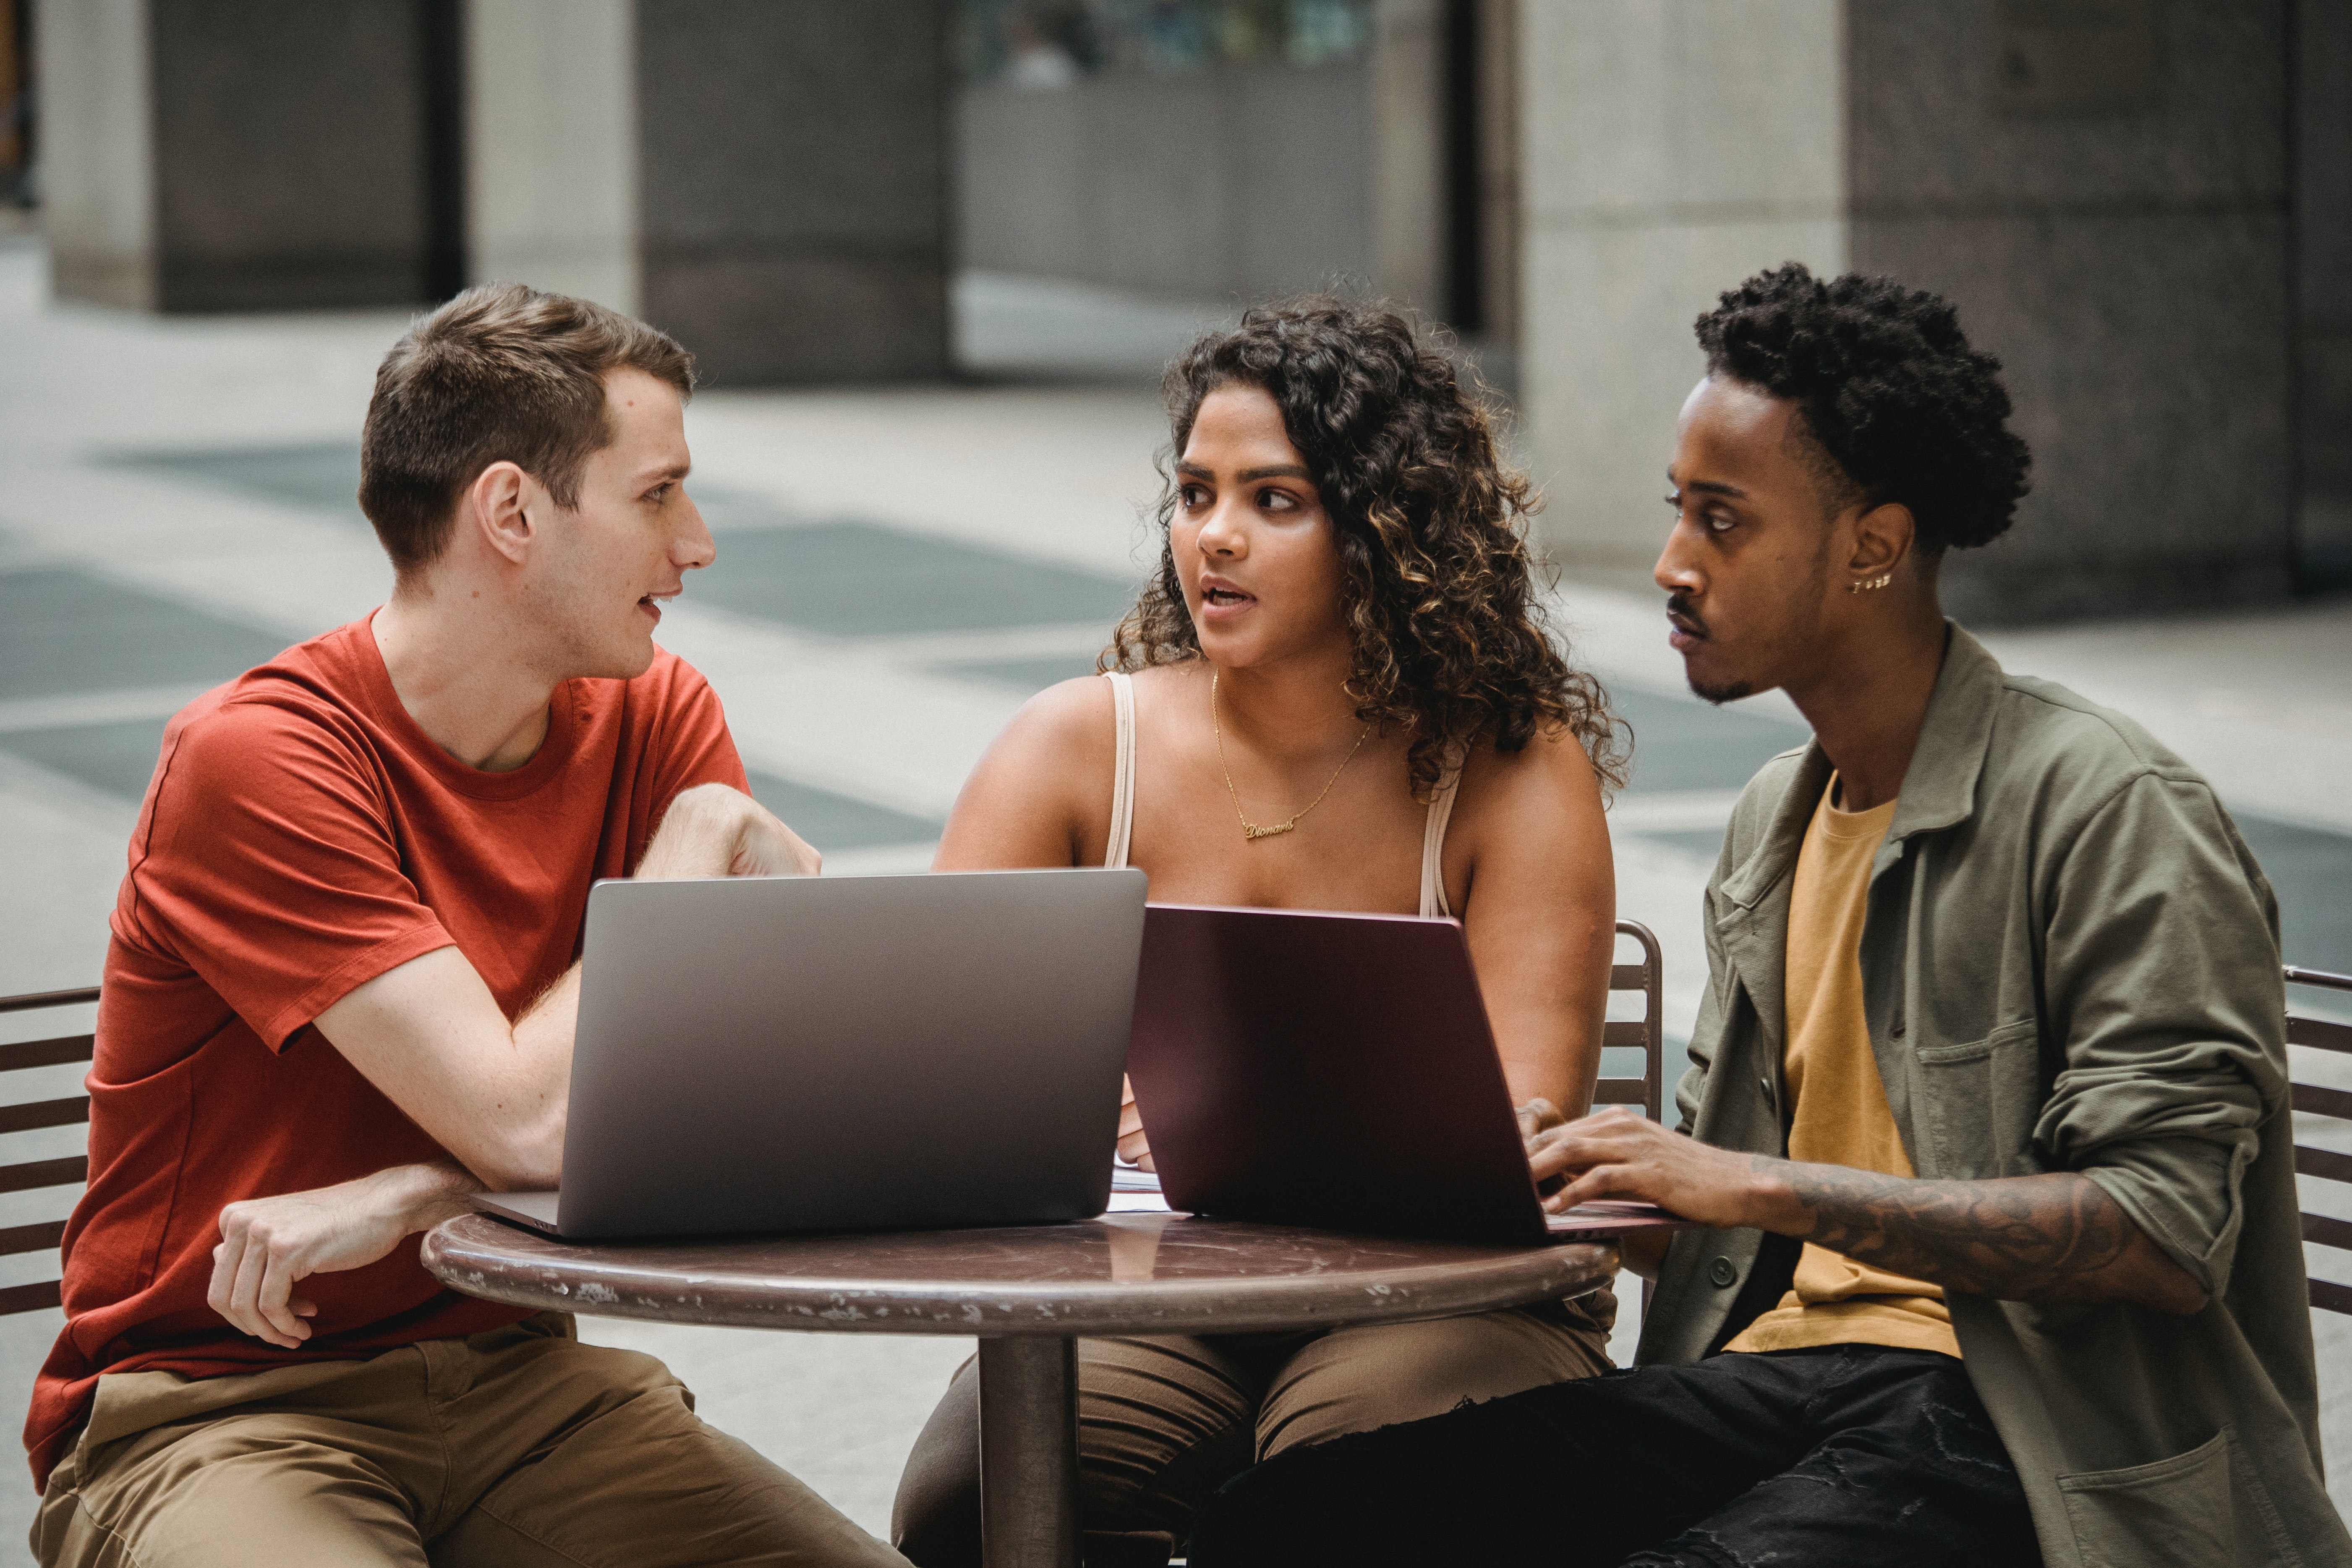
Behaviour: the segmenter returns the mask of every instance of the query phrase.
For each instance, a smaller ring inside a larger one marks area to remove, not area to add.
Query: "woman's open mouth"
[[[1202,609],[1206,613],[1238,614],[1256,603],[1254,596],[1225,582],[1212,578],[1202,584],[1201,595]]]

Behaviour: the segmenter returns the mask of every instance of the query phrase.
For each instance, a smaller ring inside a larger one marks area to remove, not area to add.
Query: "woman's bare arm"
[[[1613,863],[1597,777],[1571,735],[1540,735],[1516,755],[1481,751],[1467,764],[1447,839],[1445,863],[1455,910],[1461,915],[1514,1103],[1544,1099],[1570,1116],[1581,1115],[1589,1104],[1597,1070],[1613,946],[1615,916]],[[1467,868],[1466,890],[1454,879]]]
[[[934,871],[963,871],[1100,865],[1108,831],[1115,745],[1111,683],[1097,677],[1063,682],[1036,695],[1023,706],[977,764],[959,793],[934,862]]]

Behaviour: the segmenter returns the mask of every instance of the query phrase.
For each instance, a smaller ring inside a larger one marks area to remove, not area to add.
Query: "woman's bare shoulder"
[[[1097,676],[1069,679],[1042,689],[1022,705],[1002,732],[992,750],[1006,760],[1053,759],[1058,766],[1098,761],[1107,763],[1115,747],[1112,683]]]
[[[1543,728],[1520,749],[1506,752],[1489,742],[1475,749],[1465,763],[1454,819],[1469,836],[1531,846],[1606,830],[1602,780],[1577,737],[1563,726]]]

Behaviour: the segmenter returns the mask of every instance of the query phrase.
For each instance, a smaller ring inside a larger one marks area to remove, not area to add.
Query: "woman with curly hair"
[[[1039,694],[1015,717],[963,787],[939,852],[940,870],[1130,864],[1146,870],[1156,901],[1458,916],[1464,925],[1508,1082],[1525,1126],[1588,1104],[1595,1076],[1613,937],[1613,874],[1601,793],[1621,767],[1604,693],[1547,637],[1525,536],[1530,486],[1499,463],[1488,415],[1407,322],[1376,305],[1320,297],[1260,310],[1191,346],[1167,374],[1173,457],[1159,512],[1165,541],[1158,572],[1100,661],[1107,678],[1073,679]],[[1581,1300],[1433,1321],[1286,1333],[1089,1340],[1079,1343],[1082,1521],[1099,1560],[1118,1533],[1163,1560],[1208,1492],[1252,1462],[1284,1449],[1604,1369],[1613,1299],[1604,1291]],[[899,1488],[893,1537],[921,1568],[980,1562],[977,1373],[968,1363],[919,1439]],[[1121,1156],[1148,1164],[1147,1138],[1131,1100],[1121,1109]]]

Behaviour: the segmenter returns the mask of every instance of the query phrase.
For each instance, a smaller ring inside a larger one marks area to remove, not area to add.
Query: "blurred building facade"
[[[687,340],[720,384],[934,379],[953,374],[950,280],[965,268],[1224,304],[1340,281],[1397,298],[1453,328],[1517,405],[1521,443],[1550,497],[1549,542],[1570,569],[1633,574],[1654,553],[1673,414],[1701,368],[1689,325],[1724,287],[1782,259],[1890,273],[1954,298],[1973,336],[2004,358],[2038,481],[2011,538],[1952,563],[1954,606],[1978,620],[2015,620],[2258,601],[2352,582],[2352,0],[39,0],[36,19],[37,184],[60,297],[152,311],[294,309],[431,300],[480,278],[517,277],[637,310]]]

